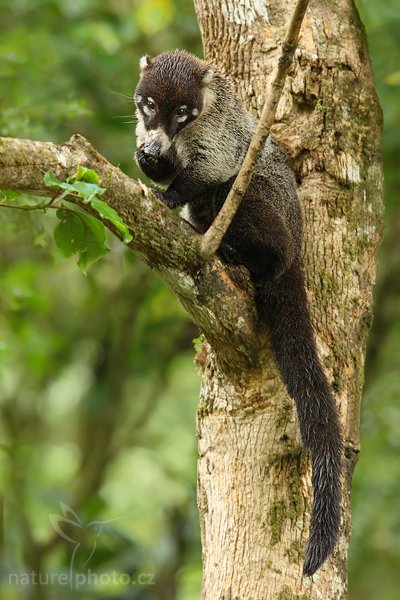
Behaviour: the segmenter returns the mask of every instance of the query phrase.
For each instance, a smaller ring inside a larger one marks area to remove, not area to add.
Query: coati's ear
[[[214,75],[214,71],[210,68],[212,67],[206,67],[202,72],[202,82],[204,86],[207,86],[211,81]]]
[[[151,59],[149,55],[145,55],[141,57],[139,62],[140,68],[141,72],[142,71],[151,66]]]

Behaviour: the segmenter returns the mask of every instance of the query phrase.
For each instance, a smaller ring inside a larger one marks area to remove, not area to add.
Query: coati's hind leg
[[[218,256],[222,259],[223,262],[234,265],[245,265],[245,259],[236,248],[231,245],[226,241],[222,240],[222,241],[217,251]]]
[[[288,228],[279,212],[268,200],[265,192],[268,182],[261,177],[255,176],[252,181],[234,218],[225,235],[219,251],[223,258],[226,257],[228,262],[240,263],[246,266],[254,277],[273,278],[278,277],[289,268],[294,258],[299,251]]]

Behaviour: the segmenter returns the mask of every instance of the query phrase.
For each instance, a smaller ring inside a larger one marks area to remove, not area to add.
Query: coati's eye
[[[187,111],[187,105],[182,105],[177,109],[175,114],[176,116],[176,118],[179,123],[183,123],[187,120],[188,116]]]
[[[146,97],[143,102],[141,109],[143,113],[149,117],[153,117],[156,112],[157,107],[156,106],[155,101],[150,97]]]
[[[150,97],[148,97],[147,100],[147,107],[150,111],[154,111],[156,110],[156,106],[154,100]]]

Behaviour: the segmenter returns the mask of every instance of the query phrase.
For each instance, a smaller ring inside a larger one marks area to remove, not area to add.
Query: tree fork
[[[79,164],[93,169],[99,174],[101,185],[107,189],[103,197],[121,216],[133,234],[133,241],[128,244],[154,270],[160,274],[179,299],[219,355],[220,364],[228,371],[236,373],[248,368],[257,368],[259,361],[258,352],[262,342],[257,342],[257,321],[254,303],[249,293],[249,280],[244,273],[236,270],[234,278],[217,258],[205,263],[200,254],[200,236],[184,221],[167,208],[140,182],[131,179],[97,152],[86,139],[76,134],[66,143],[58,145],[51,143],[0,137],[0,188],[27,192],[41,196],[52,196],[55,190],[45,185],[43,176],[49,169],[62,180],[71,175]],[[80,204],[81,208],[90,210],[87,205]],[[230,311],[224,310],[230,304]]]

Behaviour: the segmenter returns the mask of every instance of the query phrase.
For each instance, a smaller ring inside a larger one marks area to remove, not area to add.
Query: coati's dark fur
[[[284,153],[276,141],[269,137],[249,187],[218,252],[227,261],[245,265],[249,271],[256,290],[256,301],[260,318],[267,324],[282,378],[290,395],[295,400],[303,444],[310,450],[312,458],[312,479],[314,494],[309,540],[304,566],[304,573],[312,576],[333,550],[337,540],[340,522],[340,487],[342,439],[337,410],[325,375],[318,357],[307,303],[301,258],[302,220],[294,176]],[[152,59],[146,56],[141,59],[141,77],[135,93],[138,119],[136,160],[140,168],[156,182],[170,182],[166,192],[157,194],[171,208],[185,205],[182,214],[199,232],[204,233],[220,210],[243,160],[256,126],[256,121],[242,106],[229,81],[209,65],[184,51],[165,52]]]

